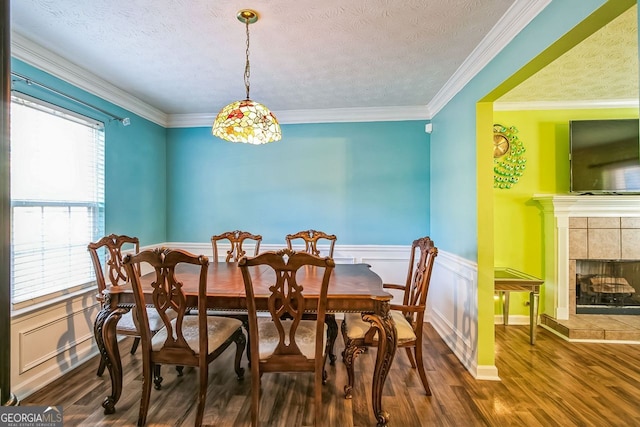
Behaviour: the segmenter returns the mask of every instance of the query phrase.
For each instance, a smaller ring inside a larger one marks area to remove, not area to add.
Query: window
[[[104,235],[104,125],[75,113],[21,95],[12,97],[11,114],[11,156],[12,253],[11,260],[12,302],[16,308],[92,284],[95,278],[86,244]]]

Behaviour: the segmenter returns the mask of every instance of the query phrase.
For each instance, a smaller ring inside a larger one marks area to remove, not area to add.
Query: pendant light
[[[234,102],[222,108],[213,123],[212,135],[231,142],[239,142],[253,144],[264,144],[280,140],[282,136],[279,124],[275,116],[266,106],[250,99],[250,85],[249,81],[250,75],[249,50],[249,24],[255,23],[258,19],[258,15],[256,11],[248,9],[238,11],[237,19],[246,25],[246,59],[244,75],[244,80],[246,92],[246,99]]]

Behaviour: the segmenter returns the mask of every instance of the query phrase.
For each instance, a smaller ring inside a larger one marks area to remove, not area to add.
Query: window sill
[[[12,319],[16,319],[30,315],[36,312],[39,312],[68,301],[86,295],[90,296],[91,304],[98,304],[95,296],[97,292],[95,282],[74,290],[61,292],[56,294],[23,301],[16,304],[12,304],[11,317]]]

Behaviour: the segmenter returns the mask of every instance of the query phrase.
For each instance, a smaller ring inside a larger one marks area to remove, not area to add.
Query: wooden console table
[[[535,345],[539,298],[539,290],[544,281],[538,278],[517,270],[509,268],[495,268],[494,275],[494,290],[500,293],[503,304],[503,321],[504,325],[508,325],[509,308],[509,296],[510,292],[530,292],[530,343]]]

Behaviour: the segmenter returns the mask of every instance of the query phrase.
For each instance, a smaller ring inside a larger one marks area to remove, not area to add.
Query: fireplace
[[[576,306],[576,314],[640,314],[640,261],[634,260],[576,260],[576,286],[575,290]]]
[[[640,199],[640,195],[537,195],[533,198],[541,205],[544,218],[545,259],[544,314],[556,319],[567,320],[571,315],[609,309],[635,314],[640,314]]]

